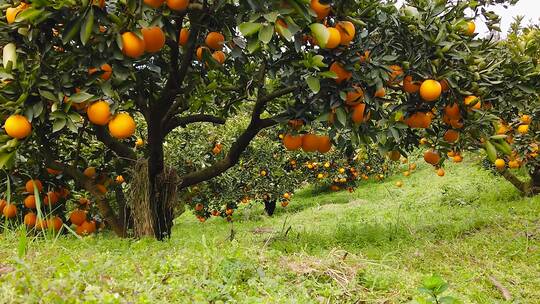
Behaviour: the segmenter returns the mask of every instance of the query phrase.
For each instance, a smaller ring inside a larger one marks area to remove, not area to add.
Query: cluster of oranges
[[[300,135],[285,134],[282,139],[284,147],[288,150],[291,151],[297,150],[301,148],[304,152],[315,152],[326,153],[330,151],[332,147],[332,144],[329,136],[325,135],[319,135],[308,133]]]
[[[113,116],[111,113],[109,103],[103,100],[99,100],[91,104],[86,110],[89,121],[96,125],[102,126],[107,125],[111,136],[120,139],[124,139],[132,136],[135,132],[136,124],[133,118],[127,112],[120,112]]]
[[[206,35],[205,41],[205,46],[199,46],[196,51],[197,58],[200,62],[204,62],[204,53],[212,51],[211,55],[214,60],[220,64],[224,63],[226,59],[226,54],[222,51],[224,44],[225,38],[222,33],[216,32],[211,32]],[[183,28],[180,34],[179,43],[182,45],[186,44],[189,36],[189,31],[186,31],[183,39],[182,34],[184,30]]]

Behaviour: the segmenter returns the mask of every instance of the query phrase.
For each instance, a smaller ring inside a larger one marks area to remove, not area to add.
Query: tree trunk
[[[531,170],[530,174],[531,178],[530,185],[530,195],[535,195],[540,193],[540,167],[535,167]]]

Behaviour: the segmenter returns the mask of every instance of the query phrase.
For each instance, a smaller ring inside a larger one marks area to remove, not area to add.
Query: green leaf
[[[336,109],[336,113],[337,119],[341,124],[341,125],[346,126],[347,118],[347,114],[343,107],[340,107]]]
[[[325,47],[330,35],[330,34],[326,26],[322,24],[318,23],[310,24],[310,28],[312,32],[313,36],[321,48]]]
[[[326,66],[328,65],[323,62],[324,58],[324,56],[320,55],[315,55],[314,57],[313,55],[312,61],[313,65],[317,67],[328,67]]]
[[[58,101],[57,97],[52,93],[49,91],[47,91],[39,89],[39,94],[44,98],[48,100],[54,101]]]
[[[95,96],[86,92],[80,92],[70,96],[70,100],[75,103],[81,103],[86,101],[94,97]]]
[[[94,12],[93,8],[91,8],[86,16],[86,17],[81,27],[80,32],[80,38],[83,45],[87,45],[86,44],[89,39],[92,32],[94,21]]]
[[[26,9],[22,12],[18,14],[15,21],[18,22],[20,22],[26,20],[31,21],[38,17],[39,15],[43,13],[43,10],[39,9],[31,8],[27,8],[29,9]]]
[[[250,41],[249,40],[247,47],[247,49],[249,53],[253,53],[257,51],[260,47],[260,45],[259,40],[255,39],[254,39]]]
[[[337,78],[337,74],[335,72],[331,71],[327,71],[319,73],[319,76],[326,78],[330,78],[333,79]]]
[[[276,21],[278,16],[279,16],[279,12],[275,11],[268,13],[264,15],[263,15],[266,20],[270,22],[274,22]]]
[[[14,164],[16,153],[16,151],[11,151],[13,152],[5,153],[0,153],[0,168],[9,168]]]
[[[66,124],[66,119],[64,118],[58,118],[60,119],[56,119],[53,124],[53,133],[58,131],[64,128]]]
[[[251,22],[245,22],[241,24],[238,27],[243,36],[247,37],[255,34],[261,29],[262,25],[263,24]]]
[[[307,81],[308,86],[315,94],[319,92],[320,90],[320,82],[319,78],[312,76],[310,76],[306,78],[306,83]]]
[[[79,31],[81,26],[81,22],[79,18],[76,17],[72,22],[68,23],[62,35],[62,41],[64,45],[71,41]]]
[[[271,25],[265,25],[259,32],[259,33],[258,37],[260,41],[266,44],[269,43],[272,38],[274,31],[274,27]]]

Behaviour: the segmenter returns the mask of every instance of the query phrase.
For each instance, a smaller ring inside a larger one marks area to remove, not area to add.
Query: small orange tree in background
[[[500,109],[505,98],[518,97],[517,104],[535,97],[534,77],[501,72],[511,65],[510,59],[492,60],[490,56],[499,51],[498,42],[474,38],[474,24],[464,16],[466,9],[483,16],[489,28],[495,29],[498,17],[485,9],[486,5],[517,1],[485,0],[471,2],[411,1],[399,11],[394,4],[374,0],[312,1],[165,1],[75,1],[37,0],[24,3],[12,1],[3,5],[0,26],[0,43],[3,47],[3,66],[0,72],[0,108],[6,134],[1,136],[0,165],[11,168],[11,181],[20,184],[27,179],[21,171],[43,181],[48,188],[64,183],[91,194],[105,222],[119,235],[127,236],[127,226],[115,204],[122,206],[123,187],[114,184],[111,177],[120,175],[136,189],[147,189],[128,203],[134,217],[136,235],[150,235],[160,239],[170,235],[177,192],[218,176],[237,164],[243,151],[261,130],[291,120],[303,120],[304,127],[290,129],[289,136],[300,136],[304,150],[328,151],[334,144],[342,147],[376,143],[381,155],[388,153],[394,158],[415,148],[423,136],[430,145],[429,162],[440,168],[446,151],[477,147],[480,140],[492,134],[494,116],[489,115],[491,109]],[[168,166],[163,159],[168,133],[177,128],[204,122],[222,124],[240,107],[249,108],[250,121],[221,159],[205,167],[193,167],[188,173]],[[324,130],[324,141],[314,140],[310,123],[319,120],[332,122],[332,127]],[[60,171],[60,176],[51,179],[45,168]],[[96,175],[90,170],[83,172],[86,167],[98,167]]]

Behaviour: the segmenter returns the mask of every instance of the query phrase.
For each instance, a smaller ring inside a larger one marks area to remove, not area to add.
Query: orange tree
[[[500,106],[502,98],[515,90],[504,90],[532,80],[501,72],[501,64],[490,57],[497,48],[496,41],[475,39],[475,25],[464,17],[467,9],[482,17],[490,29],[496,29],[498,17],[484,8],[487,4],[517,2],[513,0],[445,1],[412,0],[399,11],[394,4],[374,0],[325,2],[292,0],[278,1],[199,1],[177,0],[77,1],[38,0],[25,3],[7,1],[3,3],[0,25],[0,43],[3,47],[2,83],[0,88],[1,112],[5,122],[0,159],[2,166],[18,169],[33,164],[32,175],[43,174],[44,167],[61,171],[64,178],[93,196],[104,220],[118,235],[126,235],[126,228],[111,204],[105,182],[81,170],[94,159],[80,159],[84,146],[98,146],[92,157],[104,158],[100,166],[106,174],[125,173],[127,183],[141,183],[130,189],[148,189],[131,201],[137,235],[152,235],[160,239],[170,234],[177,191],[216,177],[235,165],[251,141],[261,130],[291,119],[306,121],[330,120],[332,130],[323,137],[305,136],[306,130],[291,128],[290,136],[300,136],[305,150],[328,151],[332,143],[341,146],[376,143],[382,155],[388,152],[394,158],[414,148],[423,135],[433,147],[426,159],[435,166],[440,166],[444,152],[474,146],[490,127],[493,119],[481,105]],[[221,159],[206,167],[196,167],[180,174],[165,163],[163,148],[169,133],[176,128],[204,122],[222,124],[241,105],[250,106],[250,121]],[[145,146],[134,149],[136,131],[144,135]],[[140,170],[128,171],[145,159],[144,178],[136,178]]]

